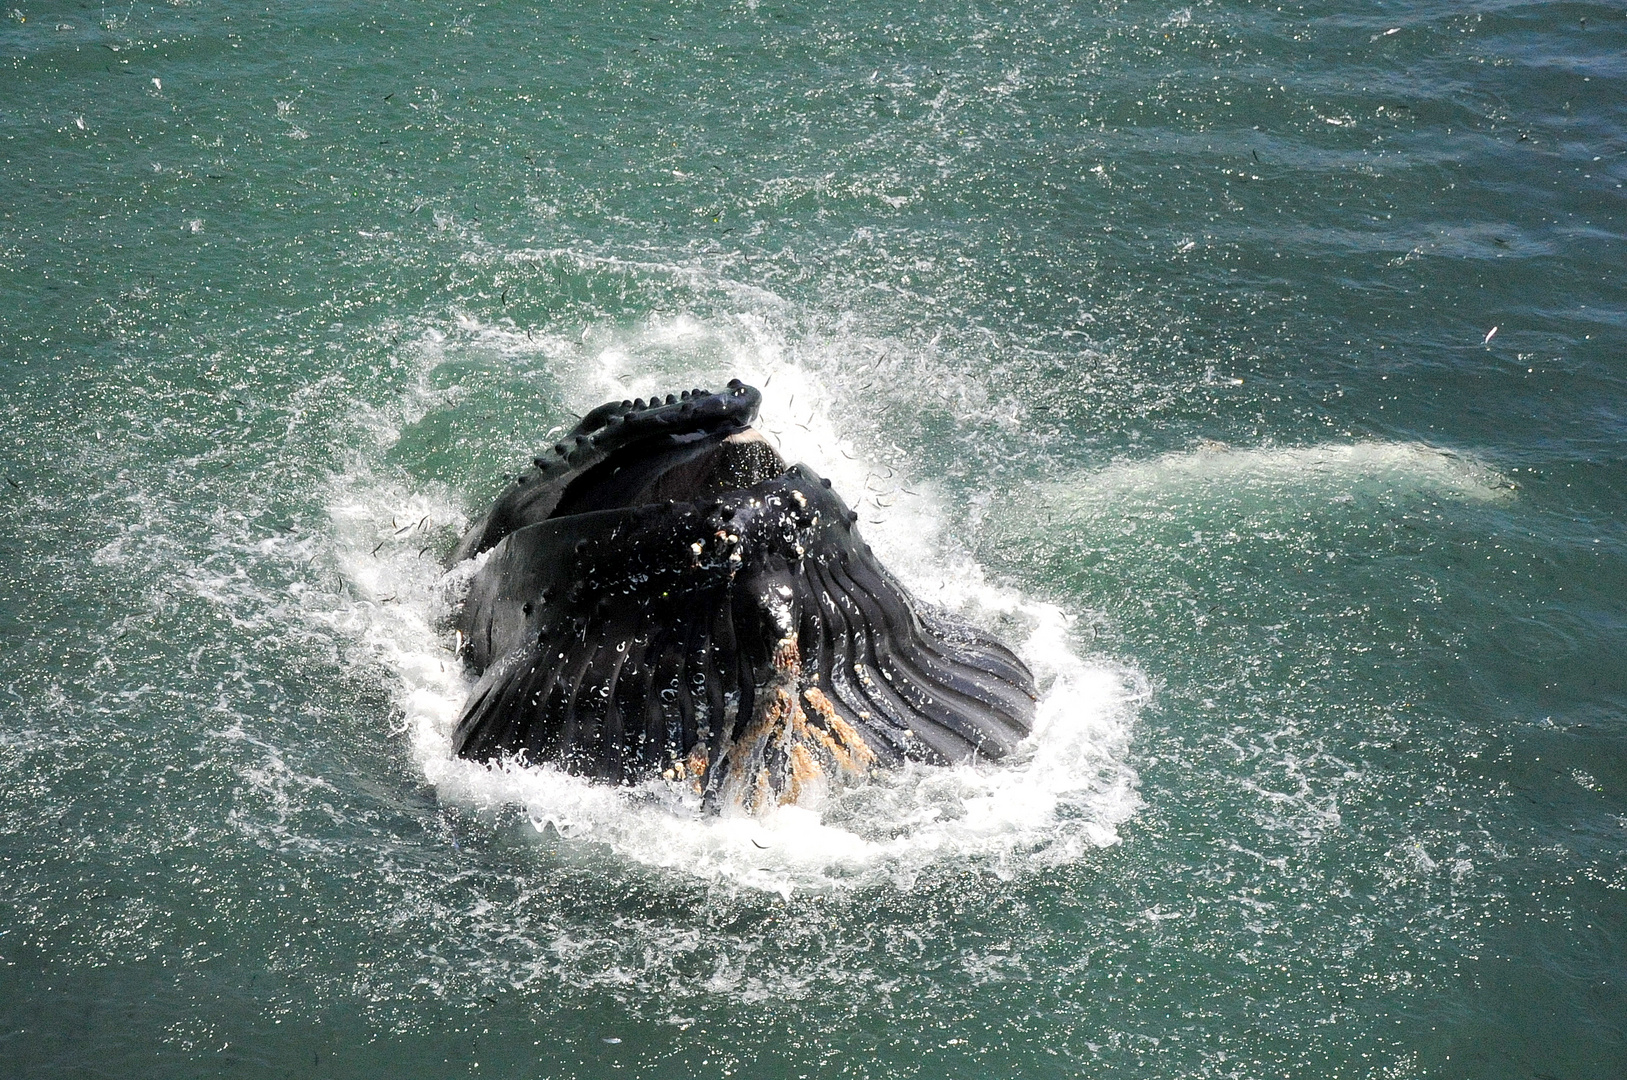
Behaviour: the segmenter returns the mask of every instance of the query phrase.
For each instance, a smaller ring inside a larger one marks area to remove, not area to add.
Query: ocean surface
[[[1620,2],[998,3],[939,0],[542,3],[4,3],[0,44],[0,1077],[1506,1078],[1619,1080],[1627,1069],[1627,14]],[[760,819],[705,817],[660,783],[609,789],[541,769],[489,770],[452,759],[448,734],[470,681],[453,657],[439,559],[515,468],[596,403],[739,378],[764,389],[763,429],[790,455],[833,477],[879,555],[919,593],[1016,641],[1041,679],[1040,729],[1014,762],[905,772]]]

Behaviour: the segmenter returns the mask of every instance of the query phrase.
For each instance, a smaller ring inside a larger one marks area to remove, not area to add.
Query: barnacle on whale
[[[512,756],[619,783],[659,773],[693,782],[710,807],[737,806],[752,812],[795,800],[819,785],[913,760],[939,764],[1003,756],[1030,732],[1036,698],[1031,673],[1010,650],[986,633],[917,601],[882,567],[859,536],[854,515],[825,481],[804,465],[789,465],[750,427],[761,401],[759,391],[736,380],[720,393],[701,391],[602,405],[518,476],[460,542],[447,565],[483,555],[454,619],[465,660],[482,676],[466,702],[454,736],[455,753],[478,761]]]

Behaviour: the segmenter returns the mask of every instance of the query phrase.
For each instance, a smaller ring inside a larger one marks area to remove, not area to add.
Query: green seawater
[[[110,4],[6,2],[0,21],[0,1067],[3,1077],[672,1077],[1621,1078],[1627,1068],[1627,13],[1619,3],[914,2]],[[835,481],[879,553],[919,591],[1023,642],[1046,687],[1043,731],[1019,762],[909,773],[764,822],[706,819],[653,786],[607,790],[539,770],[490,774],[448,758],[446,736],[466,684],[446,637],[439,559],[513,469],[599,401],[718,384],[736,374],[765,389],[764,428]]]

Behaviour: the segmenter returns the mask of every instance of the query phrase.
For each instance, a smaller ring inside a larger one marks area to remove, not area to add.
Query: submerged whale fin
[[[924,608],[872,557],[841,500],[811,471],[796,465],[771,478],[694,503],[625,506],[536,521],[504,532],[474,579],[457,619],[471,665],[484,672],[461,717],[453,741],[458,755],[483,760],[514,754],[594,777],[626,782],[656,770],[692,779],[711,804],[754,808],[794,800],[813,785],[907,760],[942,763],[1003,756],[1028,734],[1036,698],[1031,674],[1005,646],[948,615]]]

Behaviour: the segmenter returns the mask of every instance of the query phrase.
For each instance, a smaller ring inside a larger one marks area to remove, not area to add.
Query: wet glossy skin
[[[533,459],[533,468],[520,473],[487,514],[467,533],[447,562],[451,565],[489,549],[514,529],[553,517],[615,505],[634,505],[639,491],[624,478],[617,479],[598,467],[606,465],[638,470],[641,475],[672,468],[749,427],[761,400],[758,390],[736,383],[717,395],[698,389],[657,399],[606,403],[593,410],[562,440]]]
[[[657,772],[691,781],[714,804],[756,809],[796,799],[813,787],[912,759],[940,763],[1004,755],[1029,732],[1034,702],[1032,678],[1019,659],[987,635],[918,603],[882,568],[857,533],[854,516],[829,485],[804,466],[787,466],[749,427],[760,399],[756,390],[733,382],[722,394],[701,392],[601,406],[510,488],[461,542],[453,561],[489,550],[455,619],[465,657],[484,676],[467,703],[454,742],[459,755],[484,760],[510,755],[557,763],[572,772],[624,782]]]

